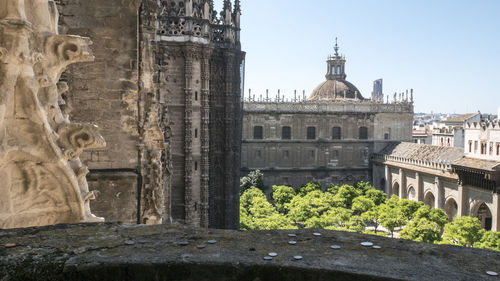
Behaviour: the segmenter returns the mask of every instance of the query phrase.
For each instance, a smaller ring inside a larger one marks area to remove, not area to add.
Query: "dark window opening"
[[[342,138],[341,127],[333,127],[332,132],[332,139],[337,140],[341,139]]]
[[[283,158],[288,159],[289,157],[289,152],[290,151],[286,150],[284,151],[283,152]]]
[[[198,101],[198,92],[195,92],[195,101]]]
[[[263,127],[261,126],[256,126],[254,127],[254,131],[253,138],[256,139],[263,139]]]
[[[195,161],[194,166],[195,171],[199,170],[198,169],[198,163],[199,162]]]
[[[496,153],[496,155],[500,155],[500,144],[497,144]]]
[[[384,139],[387,140],[391,139],[390,138],[389,133],[385,133],[384,135]]]
[[[487,150],[486,146],[487,147],[486,143],[482,142],[481,145],[481,149],[480,153],[483,155],[485,155]]]
[[[198,129],[195,129],[195,138],[198,138]]]
[[[282,127],[282,139],[287,139],[287,140],[291,139],[291,127],[287,126],[283,126],[285,127]]]
[[[359,139],[368,139],[368,129],[365,127],[360,127],[359,130]]]
[[[469,153],[473,152],[472,151],[472,141],[469,141]]]
[[[314,127],[307,127],[307,139],[316,139],[316,128]]]
[[[312,150],[310,152],[310,157],[313,158],[315,157],[315,152],[316,151]]]

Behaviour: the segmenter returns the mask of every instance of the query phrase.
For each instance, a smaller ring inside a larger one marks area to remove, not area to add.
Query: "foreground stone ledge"
[[[500,253],[482,250],[450,246],[441,246],[353,233],[319,230],[281,231],[237,231],[194,229],[176,225],[149,226],[112,223],[79,224],[20,229],[0,230],[0,280],[71,280],[75,281],[110,280],[263,280],[461,280],[500,280],[499,278],[486,275],[486,271],[500,271]],[[289,245],[287,233],[297,233],[297,245]],[[359,244],[364,241],[371,241],[382,249],[365,248]],[[262,259],[270,252],[275,252],[279,255],[269,262]],[[332,244],[343,246],[340,250],[329,249]],[[302,260],[293,260],[296,255],[304,256]],[[321,237],[313,236],[314,231],[322,233]],[[216,244],[208,244],[207,240],[217,240]]]

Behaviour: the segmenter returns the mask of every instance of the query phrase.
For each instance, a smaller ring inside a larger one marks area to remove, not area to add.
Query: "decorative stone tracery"
[[[71,222],[104,221],[91,213],[89,203],[96,195],[89,191],[85,176],[89,171],[78,158],[84,149],[105,147],[106,143],[94,125],[73,123],[68,119],[67,110],[62,94],[67,90],[67,85],[58,82],[65,67],[76,62],[87,62],[93,60],[89,47],[92,43],[88,38],[68,35],[59,35],[57,31],[58,13],[54,1],[40,0],[1,0],[0,5],[0,180],[0,228],[26,227]]]

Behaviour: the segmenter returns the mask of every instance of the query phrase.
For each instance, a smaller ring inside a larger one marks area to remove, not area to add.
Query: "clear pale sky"
[[[274,97],[278,89],[289,96],[293,96],[293,90],[306,90],[307,96],[325,77],[327,55],[333,53],[334,38],[339,37],[340,52],[346,56],[346,66],[347,80],[356,85],[364,97],[370,97],[374,80],[384,78],[384,94],[392,94],[411,88],[415,89],[415,112],[465,113],[470,112],[497,113],[500,101],[500,0],[463,1],[459,0],[314,0],[241,0],[242,10],[242,49],[247,52],[245,95],[251,89],[257,96],[268,88]],[[220,10],[221,3],[215,4]]]

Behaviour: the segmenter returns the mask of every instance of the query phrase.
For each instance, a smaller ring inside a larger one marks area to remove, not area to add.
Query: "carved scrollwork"
[[[88,124],[78,124],[68,124],[60,126],[57,132],[59,136],[59,144],[68,160],[78,157],[85,149],[91,149],[102,148],[106,146],[106,142],[102,136],[98,131],[98,127],[94,125]]]

